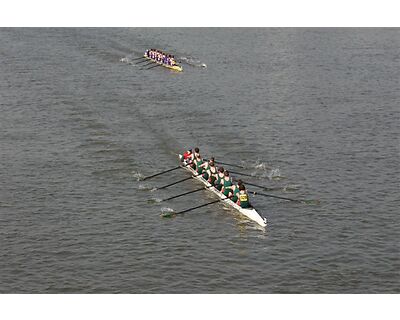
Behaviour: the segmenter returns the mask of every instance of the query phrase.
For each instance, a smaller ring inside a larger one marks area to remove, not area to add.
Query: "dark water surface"
[[[0,293],[400,293],[399,216],[400,156],[399,127],[400,29],[0,29]],[[153,187],[185,178],[186,172],[177,171],[143,182],[137,181],[138,174],[145,176],[177,165],[175,153],[191,146],[199,146],[205,156],[213,155],[225,162],[247,164],[245,172],[263,177],[247,179],[274,189],[266,192],[279,196],[321,200],[320,205],[309,205],[258,196],[251,198],[252,202],[268,219],[268,227],[263,230],[220,204],[212,205],[172,219],[164,219],[159,216],[164,207],[180,210],[215,199],[204,191],[161,204],[153,201],[197,188],[198,184],[190,180],[162,191],[149,191]],[[163,48],[183,61],[184,73],[175,73],[163,68],[143,70],[133,64],[147,47]]]

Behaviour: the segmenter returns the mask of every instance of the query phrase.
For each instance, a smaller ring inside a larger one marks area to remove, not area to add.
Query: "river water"
[[[0,293],[400,293],[399,216],[400,156],[399,127],[400,29],[184,29],[101,28],[87,29],[0,29]],[[190,180],[156,192],[152,188],[185,178],[186,172],[177,170],[143,182],[137,179],[177,166],[176,153],[197,145],[206,157],[214,156],[224,162],[244,165],[246,169],[228,168],[255,176],[241,178],[270,188],[264,191],[255,187],[248,189],[288,198],[319,200],[308,204],[252,195],[251,202],[269,221],[265,230],[218,203],[169,219],[159,217],[163,210],[182,210],[214,200],[205,190],[160,204],[157,200],[198,188],[200,184]],[[144,50],[153,47],[173,53],[182,64],[184,73],[176,73],[161,67],[143,71],[136,63]]]

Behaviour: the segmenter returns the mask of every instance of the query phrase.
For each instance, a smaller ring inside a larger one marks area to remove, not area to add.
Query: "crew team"
[[[166,54],[159,50],[154,49],[150,49],[145,51],[145,56],[154,60],[161,63],[172,66],[176,65],[175,59],[173,55]]]
[[[236,185],[233,183],[228,171],[223,168],[222,166],[216,167],[214,158],[213,157],[208,160],[203,159],[200,154],[199,148],[195,147],[194,152],[190,149],[184,153],[182,160],[185,165],[189,165],[200,175],[228,198],[243,208],[251,208],[248,195],[245,186],[241,180],[238,180]]]

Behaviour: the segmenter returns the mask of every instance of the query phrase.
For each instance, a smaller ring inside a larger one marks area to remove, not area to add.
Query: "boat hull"
[[[157,61],[145,55],[144,54],[144,58],[145,58],[155,63],[159,64],[164,67],[178,72],[182,72],[183,70],[182,66],[177,65],[171,66]]]
[[[193,178],[203,183],[207,188],[210,191],[217,195],[221,199],[225,199],[220,201],[224,203],[224,204],[232,207],[251,220],[263,227],[267,226],[267,218],[263,217],[253,208],[250,209],[242,208],[231,200],[226,198],[224,194],[214,187],[206,180],[200,175],[197,175],[197,172],[189,166],[183,166],[184,169],[190,172],[193,176]],[[179,159],[182,160],[182,155],[179,155]]]

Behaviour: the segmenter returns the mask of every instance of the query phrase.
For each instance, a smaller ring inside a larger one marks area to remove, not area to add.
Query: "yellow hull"
[[[176,65],[172,66],[159,62],[158,62],[155,60],[150,58],[145,55],[144,54],[144,58],[145,58],[158,64],[162,65],[164,67],[175,71],[182,72],[183,70],[182,66]]]

